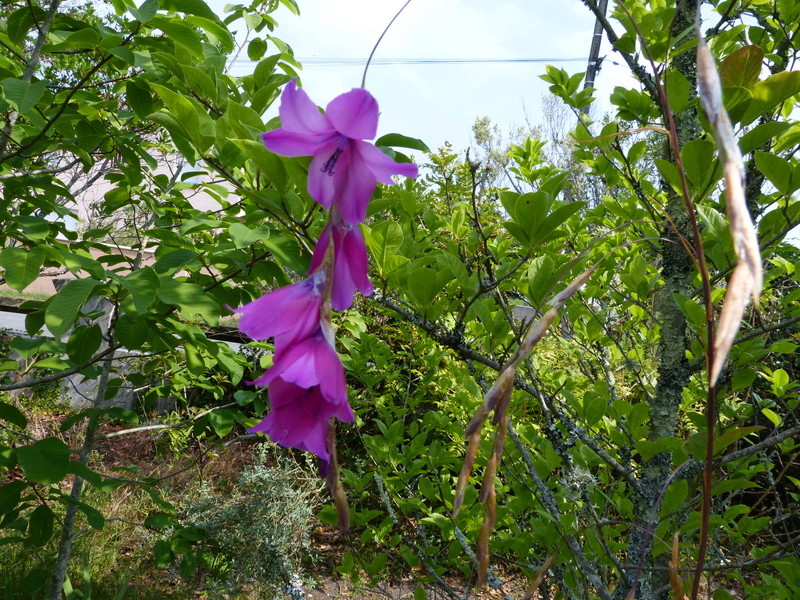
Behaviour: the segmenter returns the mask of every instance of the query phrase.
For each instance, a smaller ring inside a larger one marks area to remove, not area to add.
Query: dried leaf
[[[724,171],[726,204],[735,251],[739,261],[729,281],[716,333],[714,345],[714,355],[709,374],[710,384],[714,385],[726,360],[750,297],[757,307],[762,286],[762,264],[757,236],[745,199],[745,174],[742,156],[729,118],[722,104],[722,89],[719,75],[712,55],[707,45],[698,32],[697,67],[699,94],[702,106],[713,129]]]
[[[554,564],[557,554],[554,554],[545,561],[537,571],[534,577],[531,581],[524,595],[521,600],[533,600],[534,595],[543,581],[546,574],[552,566]]]
[[[745,311],[753,284],[751,271],[741,262],[734,270],[729,282],[716,330],[714,345],[714,359],[710,372],[710,380],[712,384],[716,382],[729,352]]]
[[[677,572],[677,570],[679,563],[679,537],[677,533],[674,536],[670,562],[669,565],[669,577],[674,596],[674,600],[684,600],[683,583]]]

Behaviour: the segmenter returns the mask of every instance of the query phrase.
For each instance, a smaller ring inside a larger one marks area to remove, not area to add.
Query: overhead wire
[[[542,58],[383,58],[373,59],[371,65],[391,65],[412,64],[416,65],[429,64],[500,64],[533,63],[583,62],[587,59],[580,57],[546,57]],[[366,58],[297,58],[297,61],[304,65],[359,66],[366,64]],[[255,64],[259,62],[244,58],[238,58],[232,62],[237,65],[244,64]]]

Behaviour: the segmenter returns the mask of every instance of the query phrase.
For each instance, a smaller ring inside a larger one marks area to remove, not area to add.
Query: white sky
[[[552,63],[572,73],[585,70],[595,19],[578,0],[413,0],[385,36],[374,57],[381,59],[413,58],[440,59],[511,58],[582,58],[579,62]],[[394,132],[421,138],[434,150],[449,140],[458,151],[469,146],[472,123],[478,117],[488,115],[505,132],[525,122],[526,111],[533,124],[541,121],[541,98],[549,86],[537,77],[545,71],[545,63],[496,64],[421,64],[375,65],[370,68],[366,86],[377,99],[381,108],[379,135]],[[366,59],[379,35],[406,0],[298,0],[302,15],[296,16],[283,7],[273,14],[280,24],[273,34],[291,45],[298,59]],[[315,102],[324,107],[333,97],[360,85],[363,66],[306,64],[302,73],[302,84]],[[607,63],[597,79],[601,98],[618,85],[624,72]],[[209,5],[220,13],[226,0],[209,0]],[[251,65],[237,65],[234,74],[245,74]],[[609,51],[605,43],[600,56]]]

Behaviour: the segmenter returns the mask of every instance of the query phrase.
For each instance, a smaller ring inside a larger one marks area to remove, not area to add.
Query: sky
[[[579,0],[412,0],[388,31],[377,50],[374,60],[411,59],[520,59],[541,58],[572,73],[585,71],[595,19]],[[477,117],[489,116],[504,133],[526,123],[526,116],[533,125],[541,121],[541,100],[549,85],[538,77],[545,72],[546,62],[532,63],[389,64],[370,66],[365,85],[382,107],[378,134],[398,133],[422,139],[434,150],[449,140],[457,151],[466,149],[471,142],[471,127]],[[273,35],[292,45],[296,58],[307,61],[301,74],[303,86],[316,103],[324,107],[333,97],[360,85],[363,66],[314,64],[321,59],[366,59],[379,36],[406,0],[297,0],[302,14],[296,16],[283,6],[272,15],[279,23]],[[624,71],[607,63],[598,78],[599,96],[606,95],[624,79]],[[233,73],[242,76],[252,69],[252,64],[238,62]],[[209,5],[221,15],[226,0],[209,0]],[[601,50],[601,56],[608,53],[607,42]],[[560,62],[556,59],[578,59],[570,62]]]

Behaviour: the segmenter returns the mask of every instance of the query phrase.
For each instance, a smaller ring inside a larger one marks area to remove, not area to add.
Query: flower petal
[[[304,90],[297,87],[295,77],[286,86],[282,94],[279,112],[282,127],[288,131],[309,135],[327,134],[332,132],[332,128],[328,121]]]
[[[340,152],[333,167],[329,168],[330,161],[339,148],[338,137],[336,141],[325,146],[315,153],[309,166],[308,177],[308,194],[328,211],[337,196],[337,190],[341,187],[341,179],[347,176],[350,160],[349,152],[345,151]]]
[[[402,175],[411,178],[416,178],[418,175],[418,168],[416,164],[412,163],[399,163],[384,153],[378,148],[371,144],[362,142],[356,144],[356,151],[359,155],[360,159],[373,175],[376,180],[382,183],[391,185],[395,183],[392,178],[393,175]]]
[[[369,92],[361,88],[356,88],[333,99],[326,108],[326,116],[331,125],[344,136],[359,140],[372,139],[376,136],[379,112],[377,101]]]
[[[317,284],[316,277],[275,290],[233,311],[242,314],[238,324],[239,330],[253,339],[258,340],[287,335],[292,339],[307,337],[312,334],[318,325],[322,299],[316,288]]]
[[[373,286],[368,276],[368,264],[367,249],[361,229],[357,226],[351,226],[342,239],[342,253],[349,267],[351,277],[358,290],[365,296],[369,296],[373,290]]]
[[[340,359],[334,348],[329,345],[326,340],[316,348],[315,362],[319,382],[320,390],[324,398],[331,402],[338,404],[347,404],[347,392],[345,380],[344,369]]]
[[[314,248],[308,273],[313,273],[320,267],[324,259],[330,240],[330,231],[331,225],[327,224],[323,230]],[[334,279],[334,286],[335,284],[335,277]]]
[[[262,134],[261,133],[262,140],[267,149],[276,154],[289,157],[306,156],[314,155],[322,148],[330,144],[331,139],[336,137],[335,134],[327,134],[311,135],[287,130],[286,128],[279,128]]]

